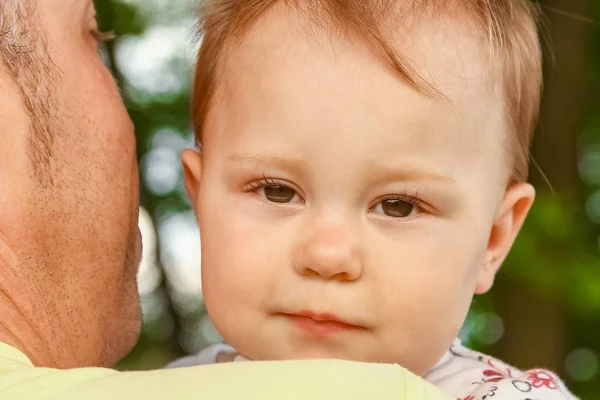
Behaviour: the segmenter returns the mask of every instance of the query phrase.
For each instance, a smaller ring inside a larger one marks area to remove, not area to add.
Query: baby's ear
[[[195,150],[187,149],[182,152],[181,157],[183,166],[185,187],[188,194],[192,202],[193,206],[196,212],[200,184],[202,168],[202,158],[200,153]]]
[[[476,294],[483,294],[490,290],[493,284],[495,275],[509,252],[523,224],[535,198],[535,190],[533,186],[527,183],[519,183],[509,186],[506,190],[502,201],[494,222],[490,235],[484,263],[480,271],[475,291]]]

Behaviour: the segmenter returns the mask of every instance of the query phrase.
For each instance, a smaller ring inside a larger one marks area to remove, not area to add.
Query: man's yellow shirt
[[[22,352],[13,347],[0,343],[0,400],[127,400],[139,399],[150,400],[166,399],[183,400],[224,399],[299,400],[366,399],[387,400],[447,400],[452,399],[430,384],[397,365],[381,364],[371,364],[334,360],[318,360],[238,363],[228,363],[177,369],[172,369],[138,372],[118,372],[114,370],[101,368],[83,368],[68,370],[36,368]]]

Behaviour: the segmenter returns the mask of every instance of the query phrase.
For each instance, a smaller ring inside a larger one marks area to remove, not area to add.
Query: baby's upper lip
[[[343,319],[332,313],[321,313],[315,312],[308,310],[302,310],[296,312],[290,313],[286,313],[286,314],[295,316],[299,316],[312,319],[318,322],[335,322],[341,324],[347,325],[351,327],[361,328],[365,328],[365,327],[349,321]]]

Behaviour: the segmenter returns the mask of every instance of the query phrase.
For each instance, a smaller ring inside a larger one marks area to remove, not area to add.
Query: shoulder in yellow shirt
[[[177,369],[140,372],[121,372],[99,368],[84,368],[65,371],[34,367],[24,354],[13,347],[0,343],[0,400],[130,400],[138,398],[148,400],[168,399],[181,400],[246,399],[327,400],[341,398],[345,400],[357,399],[430,400],[450,400],[449,396],[443,394],[427,382],[396,365],[372,364],[332,360],[287,361],[275,362],[231,363]]]

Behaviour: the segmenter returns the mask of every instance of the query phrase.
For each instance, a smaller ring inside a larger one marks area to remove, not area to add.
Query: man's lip
[[[141,262],[143,254],[143,240],[141,231],[139,227],[138,226],[136,234],[135,232],[136,240],[136,250],[135,248],[136,254],[136,259],[138,266],[138,268]]]

